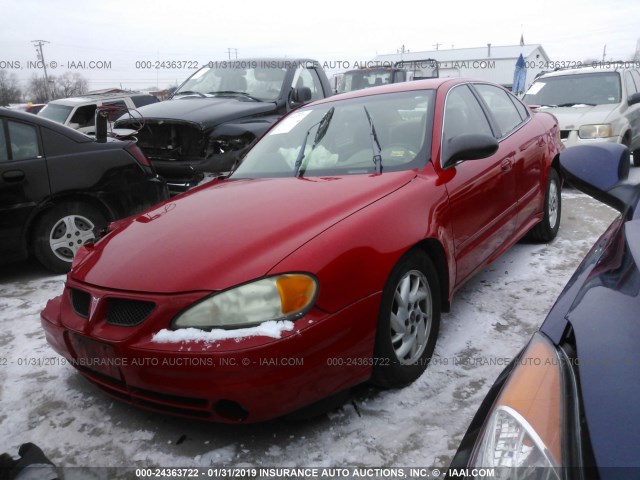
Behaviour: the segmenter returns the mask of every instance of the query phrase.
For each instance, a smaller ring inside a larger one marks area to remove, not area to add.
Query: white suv
[[[544,74],[534,81],[523,98],[524,102],[554,114],[557,118],[561,129],[561,138],[565,146],[603,141],[625,144],[633,153],[634,166],[640,166],[640,74],[637,68],[628,68],[638,66],[633,62],[606,62],[602,64],[597,63],[592,66],[556,71]]]
[[[117,93],[90,93],[83,96],[54,100],[50,102],[38,112],[38,115],[78,130],[84,133],[93,133],[95,129],[95,111],[98,106],[110,106],[116,108],[108,117],[111,122],[118,118],[130,109],[134,109],[159,101],[155,96],[139,92],[119,92]]]

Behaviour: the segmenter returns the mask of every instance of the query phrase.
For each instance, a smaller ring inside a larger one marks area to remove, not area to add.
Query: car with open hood
[[[617,210],[621,213],[596,242],[561,293],[539,330],[499,377],[489,391],[469,426],[450,467],[460,478],[475,470],[493,469],[497,478],[600,479],[640,478],[640,462],[636,447],[640,442],[640,414],[637,407],[638,381],[637,361],[640,341],[638,314],[640,307],[640,185],[628,182],[629,151],[621,145],[604,144],[572,147],[561,153],[560,162],[568,183]]]
[[[61,295],[49,301],[41,316],[48,343],[92,382],[112,397],[157,411],[220,422],[255,422],[287,414],[368,380],[387,388],[408,385],[423,373],[433,353],[439,329],[440,311],[447,311],[454,293],[464,282],[527,234],[541,241],[551,241],[558,231],[561,214],[561,184],[557,161],[562,148],[556,118],[546,113],[534,113],[501,86],[458,78],[399,83],[336,96],[297,109],[272,126],[228,179],[213,180],[142,214],[113,224],[107,236],[80,251]]]
[[[330,84],[318,61],[301,58],[256,58],[211,62],[197,71],[178,87],[169,100],[140,108],[136,114],[123,116],[115,126],[135,131],[139,146],[160,174],[167,180],[171,192],[175,194],[185,191],[201,182],[206,176],[226,176],[261,135],[286,113],[306,103],[332,95]]]

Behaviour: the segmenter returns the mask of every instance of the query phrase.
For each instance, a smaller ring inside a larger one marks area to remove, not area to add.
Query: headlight
[[[213,295],[178,315],[173,323],[173,328],[186,328],[190,327],[208,330],[214,328],[236,328],[254,325],[273,320],[292,319],[305,313],[311,307],[316,296],[317,288],[317,282],[313,277],[303,274],[286,274],[266,278],[249,283]]]
[[[584,125],[580,127],[578,133],[579,137],[583,139],[604,138],[612,137],[613,135],[612,126],[609,124],[595,124],[593,125]]]
[[[568,466],[569,460],[563,456],[563,436],[567,414],[564,391],[567,386],[563,370],[564,356],[560,357],[554,346],[544,335],[537,333],[532,339],[496,400],[482,428],[469,462],[469,467],[493,467],[506,478],[514,478],[513,472],[507,468],[500,470],[499,467],[519,467],[517,478],[535,479],[540,478],[560,479],[559,466]]]

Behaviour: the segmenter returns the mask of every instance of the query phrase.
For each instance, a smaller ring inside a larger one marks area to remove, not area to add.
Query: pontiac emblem
[[[99,297],[92,296],[90,305],[89,310],[89,314],[88,318],[90,322],[93,320],[94,316],[100,301]]]

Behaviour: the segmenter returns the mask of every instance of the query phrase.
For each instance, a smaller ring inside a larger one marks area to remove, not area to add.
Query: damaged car
[[[264,58],[212,62],[194,73],[175,91],[170,100],[139,108],[139,115],[122,117],[115,127],[135,130],[139,146],[152,163],[160,175],[166,179],[173,194],[185,191],[201,182],[206,174],[217,176],[227,175],[258,138],[283,115],[307,102],[322,99],[332,94],[330,83],[317,60]]]

